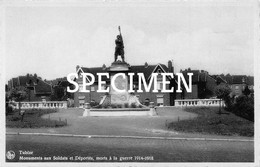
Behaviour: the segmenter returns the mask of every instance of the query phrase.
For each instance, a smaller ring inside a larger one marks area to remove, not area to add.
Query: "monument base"
[[[130,66],[127,62],[117,61],[112,63],[108,70],[110,74],[111,78],[115,85],[115,87],[118,89],[113,88],[110,84],[110,89],[109,94],[105,95],[101,100],[99,104],[100,105],[95,106],[92,108],[86,108],[84,113],[83,116],[151,116],[156,115],[155,109],[154,108],[150,108],[141,104],[139,100],[134,94],[130,94],[127,90],[129,89],[129,84],[127,75],[125,75],[125,77],[121,75],[116,75],[119,73],[127,74],[129,71]],[[117,91],[117,89],[126,91],[121,92]]]
[[[120,60],[117,61],[112,63],[110,67],[109,66],[109,71],[112,72],[118,72],[129,71],[129,69],[130,65],[128,63],[120,61]]]
[[[86,116],[94,116],[99,117],[104,116],[108,117],[106,116],[153,116],[157,115],[155,109],[153,108],[134,108],[136,109],[130,108],[123,108],[119,109],[85,109],[84,113],[83,114],[84,118]]]

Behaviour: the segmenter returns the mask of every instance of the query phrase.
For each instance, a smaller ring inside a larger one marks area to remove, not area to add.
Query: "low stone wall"
[[[83,116],[152,116],[156,115],[156,112],[154,108],[120,108],[122,109],[117,108],[115,109],[85,109]]]
[[[63,108],[67,108],[67,101],[48,101],[44,102],[41,101],[37,102],[20,102],[21,108],[22,109],[46,109]],[[9,106],[11,106],[16,109],[19,109],[19,102],[11,102],[10,101]]]
[[[204,106],[217,106],[215,107],[222,105],[220,106],[224,106],[224,101],[219,99],[183,99],[181,100],[175,100],[175,106],[178,107],[194,107],[199,106],[197,107]]]

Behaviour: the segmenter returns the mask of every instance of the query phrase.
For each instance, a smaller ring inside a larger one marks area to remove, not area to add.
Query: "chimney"
[[[146,69],[148,67],[148,63],[146,61],[144,66],[145,66]]]
[[[102,70],[106,70],[106,65],[104,64],[103,63]]]
[[[168,63],[168,68],[169,72],[174,73],[173,61],[171,60],[169,60]]]
[[[245,83],[245,78],[243,76],[242,81],[242,83]]]
[[[77,72],[80,67],[78,64],[76,67],[76,70]]]

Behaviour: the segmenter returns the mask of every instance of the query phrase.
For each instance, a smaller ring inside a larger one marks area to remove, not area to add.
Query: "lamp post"
[[[91,104],[91,95],[92,89],[90,85],[90,101],[89,101]]]
[[[222,99],[220,97],[219,102],[219,114],[221,114],[221,103]]]

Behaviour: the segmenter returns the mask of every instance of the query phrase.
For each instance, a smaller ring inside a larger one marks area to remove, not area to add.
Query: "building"
[[[98,89],[97,76],[98,78],[97,73],[104,73],[109,72],[107,67],[104,65],[101,67],[97,67],[91,68],[81,67],[77,66],[76,69],[77,74],[80,76],[81,73],[89,73],[93,74],[95,78],[95,83],[91,86],[86,88],[91,91],[88,93],[80,92],[78,91],[74,93],[74,99],[75,107],[83,107],[83,106],[86,102],[91,103],[89,102],[94,102],[99,103],[101,99],[105,94],[106,93],[98,93],[96,90]],[[140,102],[144,104],[148,102],[154,102],[156,106],[157,105],[163,105],[165,106],[174,105],[175,93],[176,92],[170,93],[163,93],[161,92],[162,86],[162,79],[161,75],[158,75],[157,82],[157,89],[160,91],[157,93],[152,92],[152,89],[150,91],[151,92],[145,92],[145,91],[141,93],[135,92],[135,94],[139,99]],[[152,73],[158,73],[158,74],[171,72],[169,73],[174,73],[174,69],[171,61],[169,61],[167,66],[163,64],[151,65],[150,66],[147,62],[143,65],[130,66],[130,70],[129,72],[137,74],[138,73],[143,73],[146,81],[148,83],[150,79]],[[176,80],[168,77],[167,80],[171,82],[170,83],[167,88],[167,89],[171,89],[176,84]],[[137,75],[134,75],[133,81],[134,89],[135,90],[139,89],[138,88],[138,80]],[[79,85],[79,90],[82,90],[82,77],[79,77],[76,81]],[[102,78],[104,79],[101,79],[106,81],[106,85],[103,86],[103,90],[104,89],[110,85],[110,79]],[[154,85],[152,85],[151,89],[152,88],[153,88]],[[141,89],[144,90],[143,88]],[[143,83],[142,86],[143,87]]]
[[[20,86],[27,88],[28,93],[28,97],[23,101],[40,101],[44,100],[49,101],[52,93],[52,86],[46,82],[44,81],[39,77],[36,76],[38,75],[31,75],[27,74],[26,76],[18,76],[17,78],[13,78],[8,81],[8,91]]]
[[[221,83],[223,83],[227,82],[218,75],[208,75],[210,74],[206,71],[202,70],[192,70],[190,68],[180,71],[184,76],[187,82],[188,80],[188,73],[193,73],[192,80],[192,92],[190,93],[185,90],[180,94],[176,94],[176,99],[204,99],[211,98],[216,96],[214,91],[216,86]]]
[[[247,79],[247,84],[250,91],[254,91],[254,77],[252,76],[248,76]]]
[[[254,90],[254,78],[253,76],[239,75],[233,75],[227,74],[229,75],[223,76],[221,77],[225,79],[227,83],[230,87],[232,91],[232,95],[237,96],[238,96],[242,95],[244,90],[245,90],[245,89],[247,85],[249,89],[252,93]]]

